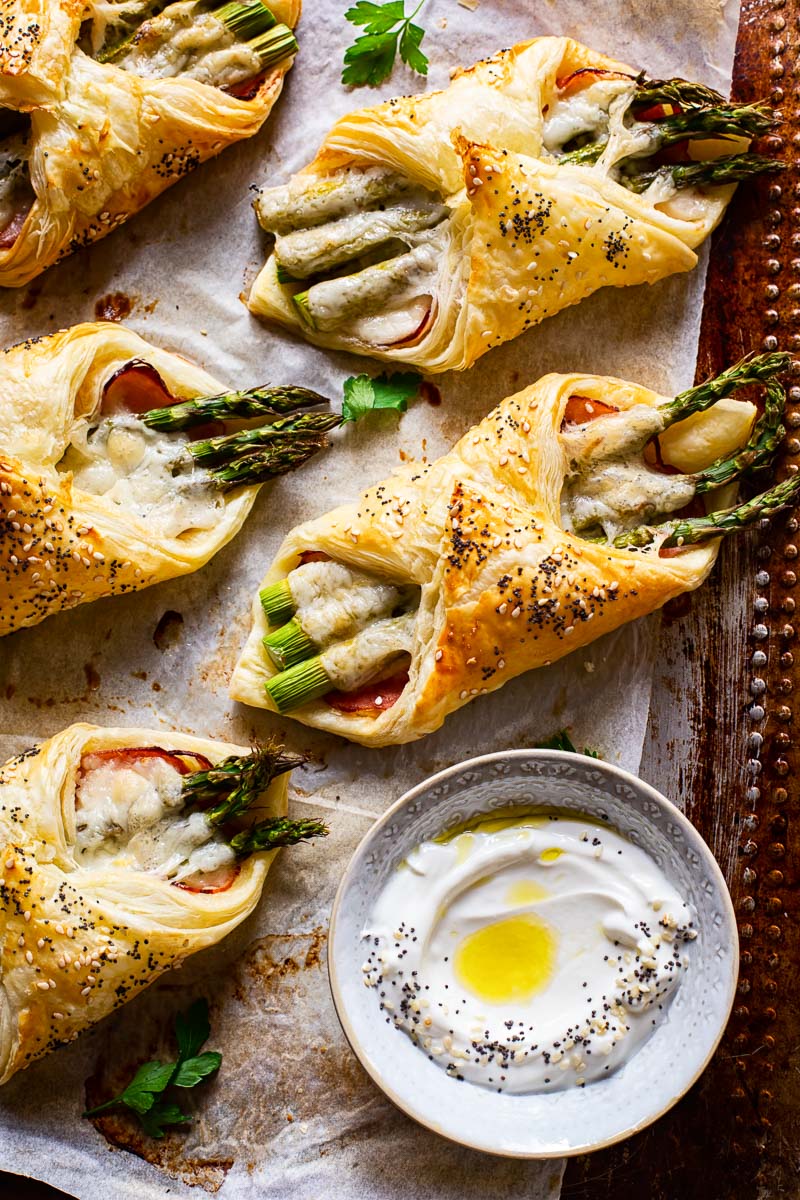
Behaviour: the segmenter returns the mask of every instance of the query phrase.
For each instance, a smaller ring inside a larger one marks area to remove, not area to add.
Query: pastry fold
[[[12,347],[0,357],[0,636],[39,622],[47,616],[94,599],[133,591],[199,569],[239,531],[257,495],[258,485],[237,486],[219,493],[213,522],[202,528],[188,528],[173,536],[160,532],[152,519],[75,485],[72,472],[58,468],[76,428],[101,406],[105,384],[126,365],[138,359],[153,367],[174,398],[219,394],[225,389],[217,380],[187,360],[153,346],[127,328],[114,323],[87,323]]]
[[[190,954],[217,943],[250,914],[260,899],[263,883],[276,851],[258,852],[243,861],[233,882],[224,891],[190,891],[144,871],[108,863],[81,865],[76,858],[76,790],[85,756],[138,747],[202,756],[214,765],[230,755],[248,755],[247,749],[179,733],[75,724],[0,768],[0,864],[4,900],[0,922],[3,967],[0,976],[0,1084],[52,1049],[70,1040],[123,1004]],[[286,813],[286,775],[272,781],[259,802],[261,816],[276,817]]]
[[[29,181],[20,185],[20,208],[5,232],[0,228],[0,286],[19,287],[77,249],[102,238],[202,162],[259,130],[281,92],[284,76],[293,63],[291,55],[262,72],[252,98],[242,98],[187,75],[153,79],[93,58],[76,44],[85,6],[72,0],[33,0],[25,5],[13,4],[10,20],[0,28],[0,105],[28,114],[30,125],[18,133],[19,156],[27,160]],[[301,0],[285,0],[274,7],[281,21],[293,26],[299,18]]]
[[[313,160],[285,188],[304,226],[318,223],[303,216],[303,193],[316,184],[322,186],[378,168],[398,174],[408,185],[440,200],[450,213],[430,238],[437,269],[416,284],[419,295],[404,321],[398,321],[399,306],[391,296],[382,302],[393,323],[349,318],[333,323],[321,302],[314,308],[316,276],[295,282],[279,269],[280,238],[252,288],[248,303],[254,314],[294,328],[311,342],[439,372],[469,368],[480,355],[602,287],[652,283],[673,273],[691,270],[697,263],[696,249],[718,223],[733,192],[733,184],[692,188],[689,202],[663,179],[640,194],[623,185],[614,166],[621,132],[609,153],[594,164],[561,162],[546,126],[547,117],[563,99],[562,89],[583,73],[605,86],[628,88],[628,98],[639,84],[636,71],[568,38],[544,37],[515,46],[458,73],[445,91],[407,97],[351,113],[337,121]],[[272,220],[277,188],[265,188],[254,204],[265,230],[284,233]],[[427,235],[413,234],[406,247],[425,243]],[[304,305],[305,287],[312,303]]]
[[[718,552],[718,538],[663,557],[656,546],[636,551],[590,540],[568,529],[562,506],[572,465],[562,431],[569,400],[577,395],[590,406],[634,412],[647,437],[648,413],[667,401],[644,387],[611,378],[552,374],[505,400],[433,465],[407,464],[390,478],[364,491],[356,500],[290,531],[262,583],[262,589],[276,584],[315,553],[419,596],[399,687],[387,698],[379,681],[371,690],[372,712],[325,697],[286,710],[300,721],[373,747],[406,742],[438,729],[448,714],[524,672],[551,663],[624,624],[657,609],[677,595],[697,588],[710,572]],[[756,413],[754,405],[729,399],[671,426],[662,446],[672,466],[694,471],[746,441]],[[231,679],[232,698],[263,709],[275,707],[264,687],[277,673],[262,643],[270,628],[258,594],[252,607],[252,628]],[[666,482],[679,477],[655,474]]]

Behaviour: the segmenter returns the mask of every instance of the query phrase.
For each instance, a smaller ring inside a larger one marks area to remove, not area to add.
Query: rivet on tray
[[[758,844],[749,838],[741,847],[741,852],[743,855],[751,857],[757,854],[758,850]]]
[[[763,1014],[764,1018],[770,1021],[774,1021],[778,1015],[776,1011],[773,1007],[769,1007],[763,1010]]]
[[[784,878],[783,872],[779,869],[776,868],[769,871],[766,877],[768,882],[774,885],[777,885],[783,882]]]
[[[746,793],[746,801],[752,805],[757,804],[761,796],[760,788],[756,787],[750,787]]]
[[[791,708],[785,705],[778,708],[775,714],[778,720],[785,722],[791,721],[793,716]]]
[[[745,896],[740,903],[740,908],[745,912],[754,912],[756,906],[754,897],[750,896]],[[749,983],[747,990],[749,990]]]
[[[767,964],[770,968],[774,970],[779,966],[780,960],[780,956],[777,952],[773,952],[767,956]]]
[[[757,878],[757,872],[752,868],[748,866],[743,870],[742,877],[743,881],[747,886],[755,882]]]
[[[738,991],[741,995],[745,995],[749,993],[751,989],[751,985],[750,980],[743,978],[738,982]]]
[[[763,984],[764,989],[767,994],[773,996],[777,994],[778,990],[777,980],[766,980]]]
[[[774,1036],[770,1035],[766,1035],[763,1039],[763,1043],[767,1049],[772,1049],[775,1045],[775,1040]]]
[[[753,831],[758,827],[759,819],[754,813],[749,813],[743,820],[742,824],[744,829],[749,832]]]
[[[774,837],[779,837],[785,834],[787,827],[787,820],[785,814],[781,814],[774,817],[770,822],[770,828],[771,832]]]
[[[781,609],[788,614],[794,613],[796,606],[796,601],[791,597],[786,597],[781,604]]]
[[[793,543],[788,543],[783,551],[784,557],[791,560],[798,556],[798,547]]]
[[[768,913],[773,914],[783,910],[783,903],[780,897],[772,896],[766,900],[766,909]]]
[[[794,637],[795,631],[793,626],[789,624],[785,624],[781,632],[783,637],[788,640]]]
[[[784,730],[775,733],[774,738],[775,743],[780,747],[785,747],[790,745],[792,741],[790,734]]]
[[[774,770],[779,776],[784,777],[789,774],[789,764],[784,758],[778,758],[774,764]]]
[[[771,857],[778,859],[785,856],[785,847],[783,843],[777,842],[769,844],[768,851]]]
[[[740,955],[740,961],[742,966],[748,966],[752,965],[752,954],[748,951],[743,951]]]
[[[791,570],[785,570],[780,577],[780,583],[786,587],[791,587],[795,585],[797,581],[797,577],[795,572]]]
[[[773,802],[780,805],[786,802],[788,798],[788,793],[786,789],[782,787],[778,787],[773,790],[772,797]]]
[[[758,677],[752,679],[750,685],[750,691],[756,695],[760,695],[766,691],[766,683],[762,678]]]
[[[765,709],[760,705],[752,705],[748,712],[752,721],[763,721],[765,714]]]
[[[743,1005],[735,1007],[734,1014],[738,1019],[743,1020],[749,1018],[750,1014],[749,1008]]]
[[[776,32],[782,31],[786,25],[786,21],[784,17],[777,14],[776,16],[772,17],[769,24],[771,29]]]
[[[789,677],[785,677],[780,680],[779,687],[779,691],[783,694],[788,694],[792,692],[793,688],[793,680]]]
[[[778,339],[773,335],[768,335],[762,339],[762,348],[764,351],[771,352],[778,349]]]
[[[764,298],[768,301],[774,301],[780,297],[780,289],[777,284],[769,283],[764,287]],[[797,298],[800,298],[800,285],[796,284],[788,288],[790,296],[792,293],[792,288],[796,289],[797,293]]]

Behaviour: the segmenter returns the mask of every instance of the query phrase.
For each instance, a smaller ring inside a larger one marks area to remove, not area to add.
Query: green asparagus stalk
[[[274,818],[262,821],[236,834],[229,840],[229,844],[238,856],[243,857],[255,852],[291,845],[303,840],[316,837],[327,836],[329,829],[324,823],[313,820],[305,820],[293,821],[287,818]]]
[[[309,440],[318,445],[320,435],[341,424],[341,415],[334,413],[310,413],[295,417],[288,417],[258,428],[188,443],[187,449],[194,459],[204,466],[215,466],[231,462],[253,452],[257,452],[264,448],[278,451],[284,446],[298,446]]]
[[[792,357],[786,352],[775,352],[745,357],[715,377],[678,394],[673,400],[660,408],[666,427],[695,413],[712,407],[718,400],[730,396],[740,388],[752,384],[764,384],[788,370]]]
[[[774,380],[765,383],[766,399],[763,413],[756,423],[750,438],[744,447],[718,460],[696,475],[696,491],[700,494],[717,488],[748,471],[758,470],[769,464],[776,454],[786,430],[781,421],[785,406],[785,394],[781,385]]]
[[[263,643],[273,663],[281,671],[313,656],[318,653],[319,648],[306,633],[298,621],[294,618],[287,623],[264,637]]]
[[[797,502],[800,497],[800,473],[796,473],[766,492],[738,506],[712,513],[704,517],[688,518],[651,527],[641,526],[621,534],[614,539],[613,545],[620,549],[645,548],[666,533],[662,543],[664,547],[681,547],[700,543],[713,538],[737,533],[763,518],[768,518]]]
[[[257,748],[248,756],[231,756],[205,771],[193,772],[185,777],[182,786],[182,795],[186,806],[202,806],[210,802],[225,800],[235,791],[249,790],[252,794],[249,803],[256,799],[259,793],[264,791],[271,780],[301,765],[305,761],[303,757],[289,752],[275,742],[269,742]]]
[[[774,119],[771,112],[759,104],[747,105],[725,104],[710,108],[695,108],[646,124],[650,131],[650,138],[647,146],[633,157],[648,157],[660,149],[684,140],[712,137],[743,137],[752,138],[764,133],[772,126]],[[603,137],[596,141],[560,157],[560,163],[591,164],[599,159],[608,143],[608,137]]]
[[[319,698],[333,690],[334,686],[322,662],[321,657],[317,656],[294,665],[268,680],[265,686],[267,694],[279,712],[283,713]]]
[[[281,24],[249,41],[247,45],[258,55],[262,68],[266,69],[287,57],[296,54],[298,49],[298,43],[291,29]]]
[[[326,435],[299,437],[290,441],[287,434],[287,440],[273,447],[268,447],[256,453],[248,454],[211,470],[211,476],[215,482],[224,487],[260,484],[278,476],[288,473],[300,467],[311,457],[327,445]]]
[[[631,103],[636,107],[643,106],[649,107],[659,104],[672,104],[684,108],[718,106],[726,102],[722,94],[704,85],[676,78],[665,80],[653,80],[641,79]]]
[[[262,607],[269,623],[273,625],[282,625],[293,617],[296,610],[288,579],[283,579],[261,590],[259,594]]]
[[[235,2],[225,3],[213,10],[215,17],[224,24],[239,41],[248,41],[266,32],[277,24],[277,20],[272,12],[259,0],[243,0],[243,2]]]
[[[787,169],[784,163],[755,154],[743,154],[704,162],[670,165],[626,175],[624,181],[625,187],[636,193],[642,193],[658,178],[669,174],[675,186],[679,188],[693,186],[719,186],[739,182],[760,174],[778,173]]]
[[[291,385],[272,387],[265,385],[258,388],[199,398],[152,410],[141,415],[141,419],[148,427],[164,431],[176,431],[217,420],[273,417],[304,410],[328,405],[329,401],[321,395],[308,389]]]
[[[113,41],[99,51],[95,56],[97,61],[101,63],[114,63],[126,54],[132,47],[138,36],[141,26],[158,14],[167,6],[168,0],[152,0],[135,15],[136,22],[135,27],[119,40]]]

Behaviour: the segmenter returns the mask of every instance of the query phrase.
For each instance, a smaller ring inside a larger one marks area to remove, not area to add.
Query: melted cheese
[[[416,613],[411,612],[399,617],[375,621],[350,639],[330,646],[321,656],[322,665],[334,686],[343,691],[354,691],[373,679],[378,672],[402,654],[411,652],[416,618]]]
[[[583,134],[600,136],[607,132],[609,121],[609,109],[613,100],[621,95],[631,97],[636,87],[631,81],[618,79],[608,80],[601,79],[577,92],[560,99],[556,99],[551,105],[545,117],[543,127],[543,146],[552,153],[557,153],[575,137]]]
[[[214,486],[208,472],[180,456],[186,439],[179,435],[164,435],[149,429],[133,415],[119,415],[92,426],[83,420],[74,430],[71,444],[57,467],[62,472],[72,472],[74,486],[91,494],[103,496],[106,501],[148,521],[157,537],[175,537],[191,529],[208,529],[214,527],[224,502]]]
[[[564,528],[571,530],[587,529],[597,524],[601,525],[610,540],[625,529],[651,522],[656,516],[682,508],[695,497],[695,484],[691,477],[654,472],[641,462],[611,462],[604,464],[567,486],[562,497],[562,509]]]
[[[156,756],[138,760],[105,762],[86,771],[76,788],[76,840],[74,852],[78,865],[92,870],[110,865],[150,872],[173,882],[214,871],[235,861],[235,854],[210,825],[203,813],[197,812],[182,817],[182,776],[169,762]]]
[[[336,562],[311,562],[299,567],[288,575],[289,585],[296,608],[296,618],[307,635],[319,646],[323,647],[335,640],[350,636],[374,618],[390,613],[401,602],[401,594],[398,588],[378,581],[372,576]]]
[[[260,58],[247,44],[238,42],[235,35],[210,12],[202,12],[195,0],[179,0],[144,24],[128,52],[116,64],[143,77],[162,78],[184,75],[204,83],[222,87],[253,77],[261,70]]]

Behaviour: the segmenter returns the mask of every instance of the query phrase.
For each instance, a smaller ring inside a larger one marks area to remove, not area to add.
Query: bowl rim
[[[376,1086],[407,1116],[450,1142],[498,1157],[526,1160],[546,1160],[572,1157],[610,1147],[645,1129],[666,1114],[696,1083],[708,1066],[723,1037],[731,1016],[740,966],[740,951],[735,911],[724,875],[712,851],[694,825],[674,803],[650,784],[620,766],[576,752],[552,749],[514,748],[471,757],[436,772],[405,792],[373,823],[357,845],[342,875],[332,906],[329,925],[327,964],[329,985],[336,1014],[351,1049]],[[398,812],[430,788],[457,774],[494,761],[532,759],[573,762],[585,767],[589,763],[598,770],[641,791],[645,797],[666,808],[679,826],[699,842],[706,866],[717,883],[730,932],[733,957],[729,991],[724,1017],[708,1052],[682,1090],[672,1096],[655,1111],[617,1134],[604,1139],[552,1150],[504,1150],[490,1144],[463,1139],[419,1115],[412,1104],[398,1093],[363,1047],[348,1014],[338,975],[334,952],[336,924],[347,894],[368,847]]]

